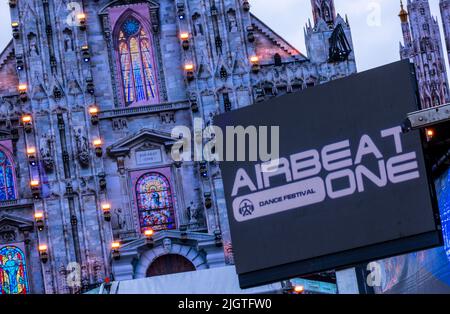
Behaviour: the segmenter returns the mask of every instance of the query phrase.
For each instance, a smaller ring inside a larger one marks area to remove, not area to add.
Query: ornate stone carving
[[[117,230],[118,228],[121,232],[122,231],[126,230],[127,227],[126,220],[124,217],[123,210],[120,208],[116,208],[113,210],[115,218],[115,222],[117,226]]]
[[[83,166],[88,166],[90,158],[89,157],[89,147],[88,140],[84,134],[82,128],[77,128],[75,131],[75,136],[77,152],[77,156],[79,163]]]
[[[170,253],[172,249],[172,240],[170,238],[167,238],[163,239],[163,248],[166,253]]]
[[[192,226],[197,226],[201,225],[203,217],[203,208],[197,204],[196,204],[192,201],[191,200],[190,206],[187,208],[186,213],[189,223]]]
[[[164,112],[160,114],[160,118],[162,123],[167,123],[167,124],[171,123],[175,123],[176,122],[175,117],[175,113],[173,112]]]
[[[95,283],[98,283],[103,281],[104,279],[104,275],[102,263],[99,259],[95,259],[94,261],[91,261],[90,265],[92,269],[93,278]]]
[[[39,49],[38,47],[36,35],[34,33],[30,33],[29,35],[28,33],[29,47],[29,53],[31,57],[39,56]]]
[[[125,172],[125,164],[124,157],[118,157],[117,160],[117,165],[118,171],[122,176]]]
[[[128,128],[128,123],[126,119],[121,118],[117,118],[112,120],[112,128],[114,131],[118,131],[123,130]]]
[[[16,233],[16,229],[11,226],[7,225],[0,227],[0,241],[4,242],[5,243],[10,243],[16,241],[17,234]]]
[[[1,119],[5,119],[10,116],[9,115],[11,110],[11,105],[8,103],[2,100],[0,100],[0,117]]]
[[[72,31],[70,29],[66,28],[63,32],[64,42],[64,49],[66,52],[70,52],[74,50],[73,39],[72,35]]]
[[[158,33],[159,31],[160,26],[159,23],[160,19],[159,18],[159,7],[154,7],[150,9],[150,15],[152,27],[152,31],[155,33]]]
[[[51,171],[53,170],[54,166],[54,161],[52,157],[52,145],[53,139],[52,135],[48,134],[49,133],[45,133],[41,135],[39,146],[40,144],[40,153],[42,161],[46,170]]]
[[[238,30],[238,26],[236,18],[236,14],[234,10],[232,9],[231,8],[228,12],[228,28],[229,32],[237,32]]]

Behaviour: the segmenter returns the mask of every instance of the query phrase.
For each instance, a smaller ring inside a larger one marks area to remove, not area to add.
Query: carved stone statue
[[[64,39],[64,48],[66,52],[69,52],[74,50],[73,47],[73,42],[72,33],[70,30],[66,29],[63,33]]]
[[[89,165],[89,147],[88,140],[84,134],[82,128],[77,128],[75,131],[75,136],[77,152],[77,156],[79,161],[81,165],[85,166]]]
[[[229,23],[229,31],[232,32],[236,32],[238,31],[238,27],[235,14],[234,12],[230,12],[228,15]]]
[[[0,118],[4,119],[8,117],[9,115],[9,107],[8,103],[1,100],[0,101]]]
[[[126,220],[125,220],[123,211],[121,208],[117,208],[113,210],[115,216],[116,224],[118,230],[125,231],[127,226],[126,224]]]
[[[32,57],[40,55],[39,54],[39,50],[37,46],[37,42],[36,35],[32,33],[28,36],[29,41],[30,53],[30,54]]]
[[[201,207],[197,205],[192,201],[187,209],[187,214],[188,220],[190,225],[196,225],[200,224],[200,222],[203,216],[202,213],[202,209]]]
[[[46,133],[45,133],[41,136],[39,145],[40,147],[40,153],[42,160],[43,163],[46,170],[53,170],[54,162],[53,158],[52,157],[51,146],[52,136]]]
[[[166,238],[164,239],[163,240],[163,248],[166,253],[170,253],[170,252],[172,249],[172,242],[170,238]]]

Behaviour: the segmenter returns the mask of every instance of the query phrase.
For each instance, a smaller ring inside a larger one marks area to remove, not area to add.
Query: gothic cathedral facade
[[[407,8],[404,7],[403,1],[400,1],[401,10],[399,14],[403,36],[403,43],[400,43],[400,53],[401,59],[410,59],[415,65],[421,103],[423,108],[427,108],[437,106],[448,103],[450,99],[448,79],[441,34],[438,21],[436,17],[432,16],[428,0],[407,0]],[[440,10],[442,21],[445,46],[448,56],[450,56],[450,0],[439,0]]]
[[[355,73],[356,67],[349,21],[336,14],[333,0],[312,0],[313,20],[305,28],[307,54],[302,54],[251,13],[248,0],[53,0],[9,0],[12,22],[13,40],[0,55],[0,294],[41,293],[77,293],[88,290],[108,278],[112,280],[127,280],[234,264],[220,174],[217,164],[198,161],[174,162],[169,151],[177,140],[170,135],[175,126],[192,127],[197,117],[207,126],[215,115],[258,103],[275,96],[296,91]]]

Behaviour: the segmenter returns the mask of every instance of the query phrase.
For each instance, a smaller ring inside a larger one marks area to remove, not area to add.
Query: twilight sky
[[[337,12],[343,16],[347,13],[352,29],[353,39],[359,71],[365,70],[399,60],[398,44],[402,37],[398,15],[399,11],[399,1],[395,0],[335,0]],[[260,18],[293,45],[305,53],[303,26],[312,16],[310,0],[251,0],[252,12]],[[1,0],[0,5],[0,51],[9,42],[11,35],[9,8],[6,0]],[[439,15],[438,0],[430,0],[433,15]]]

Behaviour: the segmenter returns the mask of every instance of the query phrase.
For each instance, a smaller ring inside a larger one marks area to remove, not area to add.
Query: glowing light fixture
[[[42,212],[36,212],[34,216],[36,223],[36,225],[39,231],[43,231],[44,229],[44,213]]]
[[[39,245],[38,249],[41,261],[44,263],[46,263],[48,260],[48,249],[47,245],[43,244],[41,245]]]
[[[99,110],[97,106],[93,105],[94,106],[89,107],[89,113],[91,117],[91,122],[93,125],[97,125],[99,121],[99,115],[98,117],[99,111]]]
[[[305,289],[304,286],[300,285],[296,285],[293,290],[296,294],[300,294],[304,293]]]
[[[103,141],[100,139],[95,139],[93,142],[94,150],[95,148],[95,153],[97,157],[102,157],[103,153],[103,147],[102,149]]]
[[[111,221],[111,205],[108,203],[104,203],[101,205],[105,221]]]

